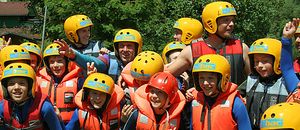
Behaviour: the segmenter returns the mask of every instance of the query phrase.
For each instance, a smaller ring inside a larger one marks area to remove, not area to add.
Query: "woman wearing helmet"
[[[294,18],[293,20],[287,23],[286,24],[283,30],[282,38],[281,40],[282,46],[281,57],[280,68],[282,72],[283,76],[284,80],[285,79],[287,87],[287,91],[290,93],[292,93],[287,100],[287,101],[291,102],[294,101],[300,103],[300,92],[299,94],[300,88],[299,90],[300,82],[299,84],[300,81],[294,71],[292,61],[292,38],[294,35],[299,25],[300,19],[298,18]]]
[[[162,56],[164,63],[168,65],[177,59],[177,58],[181,52],[186,46],[184,43],[176,41],[175,41],[167,44],[163,50],[162,55]],[[189,81],[189,76],[186,71],[180,75],[181,76],[176,77],[178,81],[179,85],[178,86],[180,91],[184,92],[183,93],[183,95],[188,88],[190,86],[188,85]]]
[[[208,33],[208,37],[206,39],[195,42],[188,47],[182,50],[182,52],[176,61],[167,68],[171,73],[175,75],[179,75],[183,72],[191,68],[196,59],[200,56],[207,54],[218,54],[222,55],[228,59],[230,63],[232,69],[231,76],[231,81],[239,85],[241,83],[246,79],[246,77],[250,72],[248,54],[249,47],[245,44],[242,44],[240,40],[233,38],[233,33],[235,16],[237,15],[234,7],[231,3],[222,1],[218,1],[207,4],[204,8],[202,14],[202,22],[207,33]]]
[[[35,93],[36,82],[36,78],[35,73],[32,67],[26,64],[22,63],[12,63],[7,66],[4,70],[2,74],[2,78],[1,83],[3,88],[3,92],[4,100],[0,104],[0,119],[3,121],[1,126],[0,124],[0,129],[35,129],[39,130],[46,129],[57,130],[61,130],[63,125],[61,126],[60,122],[58,118],[55,113],[51,103],[47,98],[48,97],[39,93]]]
[[[37,92],[42,93],[48,96],[53,105],[59,109],[61,114],[62,120],[63,120],[65,124],[69,122],[73,113],[76,108],[76,106],[74,102],[74,98],[76,94],[81,88],[82,85],[78,82],[80,78],[78,76],[80,72],[80,70],[78,67],[72,70],[68,70],[68,62],[69,62],[68,58],[60,55],[59,52],[60,45],[55,43],[53,43],[48,45],[45,49],[43,54],[43,58],[45,63],[45,67],[41,69],[40,74],[38,78],[38,85]]]
[[[184,122],[181,117],[181,113],[185,105],[185,99],[182,93],[178,89],[177,85],[178,85],[176,78],[171,74],[167,72],[159,72],[152,76],[148,83],[142,86],[136,90],[135,95],[135,101],[137,108],[132,114],[129,118],[127,122],[124,127],[125,130],[140,129],[154,130],[158,129],[159,130],[172,129],[176,130],[181,129],[185,129],[185,125],[182,125]]]
[[[256,40],[251,46],[248,54],[250,61],[250,65],[252,72],[247,79],[239,88],[241,92],[243,97],[246,97],[246,101],[248,112],[252,125],[252,129],[259,129],[259,124],[260,118],[263,112],[269,107],[275,104],[285,101],[288,94],[284,80],[281,75],[280,66],[281,42],[278,40],[270,38],[264,38]]]
[[[251,127],[247,111],[242,99],[237,90],[237,85],[229,82],[230,78],[230,66],[226,58],[220,55],[212,54],[208,54],[199,57],[194,64],[192,72],[196,89],[192,93],[194,98],[191,102],[191,109],[192,109],[190,122],[193,129],[198,130],[202,129],[221,130],[221,129],[228,130],[240,129],[241,130],[250,130]]]
[[[121,118],[122,102],[124,95],[123,89],[116,85],[115,86],[113,79],[106,74],[98,73],[94,73],[89,75],[85,81],[82,89],[77,93],[75,98],[75,102],[78,107],[74,112],[71,120],[66,127],[67,130],[77,130],[81,129],[90,130],[102,130],[119,129],[122,123]]]

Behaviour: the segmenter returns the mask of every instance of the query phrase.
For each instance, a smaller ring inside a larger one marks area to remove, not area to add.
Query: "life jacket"
[[[90,40],[87,42],[89,42],[85,47],[81,48],[77,48],[75,45],[71,44],[71,47],[83,54],[88,55],[95,57],[98,57],[100,53],[100,49],[102,48],[102,43],[99,41]]]
[[[199,93],[196,89],[192,93],[195,98],[191,103],[192,105],[192,114],[191,112],[192,119],[191,123],[194,130],[237,130],[237,124],[234,119],[232,115],[232,110],[235,98],[238,97],[242,99],[237,90],[237,85],[232,83],[228,83],[229,89],[225,92],[219,94],[213,106],[209,106],[205,100],[204,92],[200,91]]]
[[[288,96],[286,102],[294,102],[294,96],[296,98],[300,98],[300,92],[299,94],[300,89],[298,88],[296,89],[295,90],[295,91]]]
[[[173,103],[172,103],[168,109],[169,116],[169,118],[165,112],[160,122],[156,122],[155,115],[153,111],[148,97],[148,93],[146,93],[146,91],[147,83],[136,90],[135,95],[135,102],[137,106],[138,110],[138,116],[137,120],[136,129],[141,130],[139,129],[152,130],[163,130],[168,129],[177,130],[180,128],[181,112],[182,112],[185,105],[185,98],[182,93],[178,90],[175,98]]]
[[[0,101],[3,100],[3,90],[2,90],[2,87],[0,87]],[[0,86],[2,86],[1,82],[0,82]],[[0,80],[1,81],[1,80]]]
[[[102,112],[102,120],[101,118],[99,122],[99,119],[95,109],[90,109],[91,107],[89,101],[86,101],[82,102],[82,99],[83,89],[79,91],[76,95],[75,100],[75,102],[79,109],[78,112],[80,127],[80,128],[84,128],[86,130],[103,130],[118,129],[120,128],[121,118],[121,102],[124,96],[124,94],[123,90],[119,86],[115,85],[114,92],[113,92],[105,110],[105,111]]]
[[[200,56],[207,54],[219,54],[224,56],[229,62],[231,66],[231,82],[238,84],[238,85],[245,81],[246,77],[242,70],[244,70],[244,66],[245,66],[243,58],[243,48],[242,44],[240,40],[232,39],[228,39],[225,46],[222,49],[218,50],[215,49],[211,47],[203,41],[192,42],[191,47],[193,60],[193,64]]]
[[[17,117],[12,116],[14,112],[13,111],[11,107],[8,105],[10,104],[9,101],[5,100],[4,101],[4,119],[5,125],[8,129],[15,130],[19,129],[30,130],[43,130],[44,126],[43,125],[41,114],[40,111],[41,113],[42,106],[47,97],[48,96],[36,93],[32,106],[30,106],[28,114],[28,117],[25,122],[21,124],[16,118]]]
[[[119,76],[120,76],[122,69],[123,71],[124,66],[122,64],[115,55],[115,54],[116,53],[113,52],[109,53],[109,64],[108,75],[113,78],[116,84],[117,84]]]
[[[75,69],[66,74],[62,80],[59,84],[55,84],[53,79],[52,78],[47,72],[46,68],[42,68],[44,69],[40,72],[41,76],[37,79],[38,84],[38,88],[37,92],[44,93],[42,94],[48,95],[49,98],[53,105],[57,107],[60,111],[61,116],[63,121],[65,123],[69,122],[72,116],[75,109],[76,109],[76,105],[74,102],[74,98],[76,94],[78,91],[78,85],[77,87],[78,81],[78,76],[80,72],[80,69],[78,68]]]
[[[288,95],[285,84],[284,80],[282,77],[268,84],[259,82],[259,77],[254,75],[250,75],[247,79],[246,91],[247,97],[246,95],[247,107],[248,111],[250,120],[253,128],[259,128],[259,122],[263,113],[271,106],[282,102],[285,102]]]
[[[295,58],[295,61],[293,63],[294,69],[296,73],[300,73],[300,62],[298,57],[296,60]]]

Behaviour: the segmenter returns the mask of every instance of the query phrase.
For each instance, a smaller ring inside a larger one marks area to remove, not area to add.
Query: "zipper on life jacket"
[[[207,108],[208,106],[208,130],[211,130],[211,108],[208,104]]]

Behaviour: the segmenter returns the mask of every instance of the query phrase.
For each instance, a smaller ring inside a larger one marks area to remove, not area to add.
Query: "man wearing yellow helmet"
[[[300,25],[299,25],[294,35],[295,39],[295,46],[299,54],[300,50]],[[297,57],[294,62],[294,69],[296,73],[300,73],[300,57]]]
[[[299,87],[300,85],[300,81],[296,74],[295,73],[293,68],[292,55],[292,38],[294,35],[299,25],[300,20],[299,18],[295,18],[290,22],[286,23],[286,24],[283,30],[281,42],[282,42],[282,48],[281,57],[280,68],[283,74],[283,76],[286,82],[288,92],[292,93],[288,99],[286,100],[289,101],[298,101],[299,103],[300,94],[299,90],[300,91]]]
[[[197,130],[207,129],[214,130],[251,130],[251,126],[247,112],[247,110],[239,93],[237,90],[237,85],[230,82],[230,65],[226,58],[220,55],[214,54],[208,54],[199,57],[195,62],[193,68],[192,73],[194,80],[195,88],[191,88],[193,97],[191,103],[191,115],[190,121],[192,129]]]
[[[0,129],[37,129],[37,130],[41,129],[62,130],[64,126],[61,123],[56,115],[51,103],[46,96],[39,93],[35,93],[36,82],[36,78],[35,73],[32,67],[26,64],[22,63],[12,63],[7,66],[2,74],[2,78],[1,83],[2,84],[4,100],[0,104],[0,117],[1,121],[4,121],[0,125]]]
[[[119,77],[124,67],[130,62],[141,52],[143,43],[141,34],[136,30],[132,29],[123,29],[119,31],[118,31],[115,36],[114,39],[114,52],[109,53],[109,66],[108,73],[114,80],[116,84],[117,82]]]
[[[175,28],[175,33],[173,37],[175,41],[183,42],[184,44],[188,45],[194,40],[202,40],[203,27],[201,23],[201,22],[196,19],[192,18],[181,18],[177,20],[174,25],[173,28]]]
[[[212,2],[205,6],[202,13],[202,22],[206,31],[208,32],[208,38],[203,41],[198,41],[191,44],[191,46],[184,48],[177,60],[172,64],[168,68],[171,73],[175,75],[178,75],[192,67],[193,63],[199,56],[207,54],[219,54],[224,56],[230,63],[232,69],[231,74],[231,81],[237,84],[239,84],[243,82],[250,71],[249,65],[248,52],[249,47],[245,44],[242,44],[240,40],[232,38],[232,32],[234,28],[234,22],[236,14],[236,11],[232,4],[227,2],[218,1],[216,2]]]

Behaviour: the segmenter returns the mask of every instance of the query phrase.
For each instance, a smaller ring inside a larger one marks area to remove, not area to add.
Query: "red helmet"
[[[151,77],[148,83],[148,87],[149,86],[159,89],[165,92],[168,96],[169,100],[171,104],[175,101],[172,101],[175,99],[177,91],[178,91],[178,83],[176,78],[171,74],[167,72],[159,72],[157,73]],[[149,91],[149,87],[147,89],[147,91]]]

